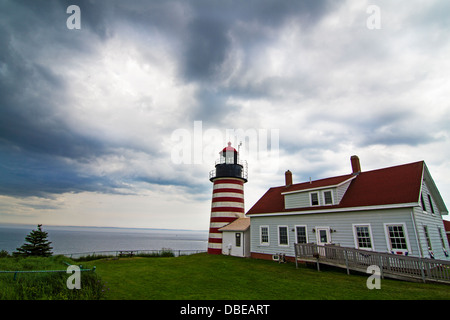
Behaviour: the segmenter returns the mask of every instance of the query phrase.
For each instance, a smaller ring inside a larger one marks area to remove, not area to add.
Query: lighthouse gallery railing
[[[242,166],[243,168],[241,174],[241,176],[242,178],[247,180],[248,178],[248,166],[247,161],[238,160],[238,164]],[[216,176],[216,170],[214,169],[209,172],[209,179],[217,177]],[[217,160],[216,161],[216,165],[219,164],[225,164],[225,162],[220,159],[219,159]]]

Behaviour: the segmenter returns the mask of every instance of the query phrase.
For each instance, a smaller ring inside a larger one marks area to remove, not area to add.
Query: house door
[[[331,244],[330,229],[329,227],[316,227],[316,230],[317,244],[320,245],[324,246],[322,245]],[[325,252],[324,248],[319,248],[319,253],[321,256],[325,256]]]

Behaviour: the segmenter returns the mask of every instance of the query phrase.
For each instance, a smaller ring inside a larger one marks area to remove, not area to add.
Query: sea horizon
[[[66,228],[64,227],[71,228],[91,228],[114,229],[129,229],[156,230],[179,231],[184,231],[205,232],[209,231],[206,229],[191,229],[169,228],[146,227],[128,227],[106,226],[93,226],[71,225],[51,225],[41,224],[44,232],[47,227]],[[29,227],[33,229],[37,229],[38,224],[20,223],[10,223],[0,222],[0,227],[3,226]]]
[[[164,248],[175,250],[207,250],[208,230],[174,229],[152,228],[114,227],[82,226],[67,226],[43,225],[42,230],[48,233],[48,240],[52,242],[52,250],[53,254],[65,254],[89,252],[112,251],[141,250],[160,250]],[[5,223],[0,223],[0,250],[5,250],[11,253],[25,243],[25,237],[33,230],[37,229],[37,225],[29,224]]]

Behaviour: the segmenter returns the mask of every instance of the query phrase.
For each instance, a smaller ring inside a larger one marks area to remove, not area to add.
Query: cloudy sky
[[[212,184],[207,177],[220,151],[230,139],[235,147],[242,139],[241,158],[248,160],[249,182],[244,186],[247,211],[269,187],[284,184],[284,170],[291,169],[295,182],[351,173],[350,155],[360,156],[362,169],[367,170],[425,160],[448,208],[450,203],[450,26],[448,1],[383,1],[217,0],[47,1],[1,0],[0,6],[0,223],[198,229],[208,229]],[[66,13],[70,4],[80,7],[79,21],[72,11]],[[68,24],[78,22],[81,29],[68,29]]]

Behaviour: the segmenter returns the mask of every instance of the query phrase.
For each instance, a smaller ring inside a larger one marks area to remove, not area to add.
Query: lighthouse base
[[[221,255],[222,253],[222,249],[210,248],[208,248],[207,252],[208,254]]]

